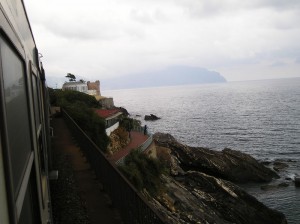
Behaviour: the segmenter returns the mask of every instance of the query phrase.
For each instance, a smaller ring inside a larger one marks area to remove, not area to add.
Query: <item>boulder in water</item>
[[[295,185],[296,187],[300,187],[300,177],[298,176],[296,176],[295,179]]]
[[[288,164],[287,164],[283,162],[276,161],[275,163],[274,161],[273,168],[274,170],[278,172],[281,170],[285,169],[285,168],[289,167]]]
[[[145,115],[144,120],[149,121],[154,121],[162,118],[155,116],[157,115],[151,114],[149,115]]]
[[[276,184],[265,185],[261,186],[261,190],[265,190],[265,191],[269,190],[273,190],[281,188],[288,187],[289,185],[289,183],[285,182],[283,182],[276,185]]]

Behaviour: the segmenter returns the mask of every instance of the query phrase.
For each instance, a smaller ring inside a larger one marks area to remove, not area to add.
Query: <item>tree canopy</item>
[[[74,74],[68,73],[67,74],[65,77],[69,79],[70,82],[76,81],[76,76]]]

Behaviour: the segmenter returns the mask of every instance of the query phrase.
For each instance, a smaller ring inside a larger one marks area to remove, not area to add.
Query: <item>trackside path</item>
[[[54,130],[54,136],[52,139],[53,169],[57,169],[59,172],[58,180],[51,180],[51,193],[54,221],[55,224],[69,224],[67,223],[77,224],[86,223],[97,224],[101,223],[106,224],[121,224],[122,222],[118,212],[112,207],[109,198],[101,188],[101,184],[97,179],[94,173],[86,159],[83,155],[72,136],[63,118],[53,118],[51,124]]]

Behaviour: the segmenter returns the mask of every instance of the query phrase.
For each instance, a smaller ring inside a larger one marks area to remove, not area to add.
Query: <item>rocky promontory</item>
[[[249,155],[238,151],[227,148],[221,151],[216,151],[205,148],[197,147],[189,147],[178,142],[174,137],[169,134],[155,133],[154,139],[157,146],[164,147],[171,150],[171,155],[176,158],[180,167],[184,170],[190,170],[199,171],[210,175],[237,183],[258,182],[268,182],[275,178],[279,178],[278,174],[274,171],[268,168]]]
[[[250,195],[241,188],[233,183],[258,182],[267,182],[279,176],[272,170],[265,167],[249,155],[230,149],[225,149],[220,152],[204,148],[190,147],[180,143],[173,137],[168,134],[157,133],[153,136],[157,149],[158,156],[170,169],[170,175],[163,175],[161,179],[164,184],[165,188],[162,193],[152,200],[152,204],[157,210],[167,221],[167,223],[211,223],[224,224],[228,223],[251,224],[283,224],[287,223],[284,214],[275,210],[269,208]]]

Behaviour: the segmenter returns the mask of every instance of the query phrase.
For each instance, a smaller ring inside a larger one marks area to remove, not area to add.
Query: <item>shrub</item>
[[[120,171],[124,174],[131,183],[135,186],[137,190],[141,191],[145,188],[152,196],[157,195],[162,189],[162,183],[160,179],[161,174],[164,170],[164,166],[159,160],[147,157],[145,154],[141,153],[137,150],[132,150],[131,152],[125,159],[124,165],[119,166]]]
[[[120,126],[124,128],[125,130],[129,131],[133,129],[134,128],[141,127],[141,121],[131,118],[127,117],[123,117],[121,121],[120,122]]]
[[[95,98],[95,97],[89,95],[81,92],[68,90],[63,91],[61,90],[57,90],[59,91],[55,91],[58,106],[64,106],[66,102],[73,104],[77,102],[83,102],[87,107],[92,108],[98,108],[100,107],[98,102]]]

